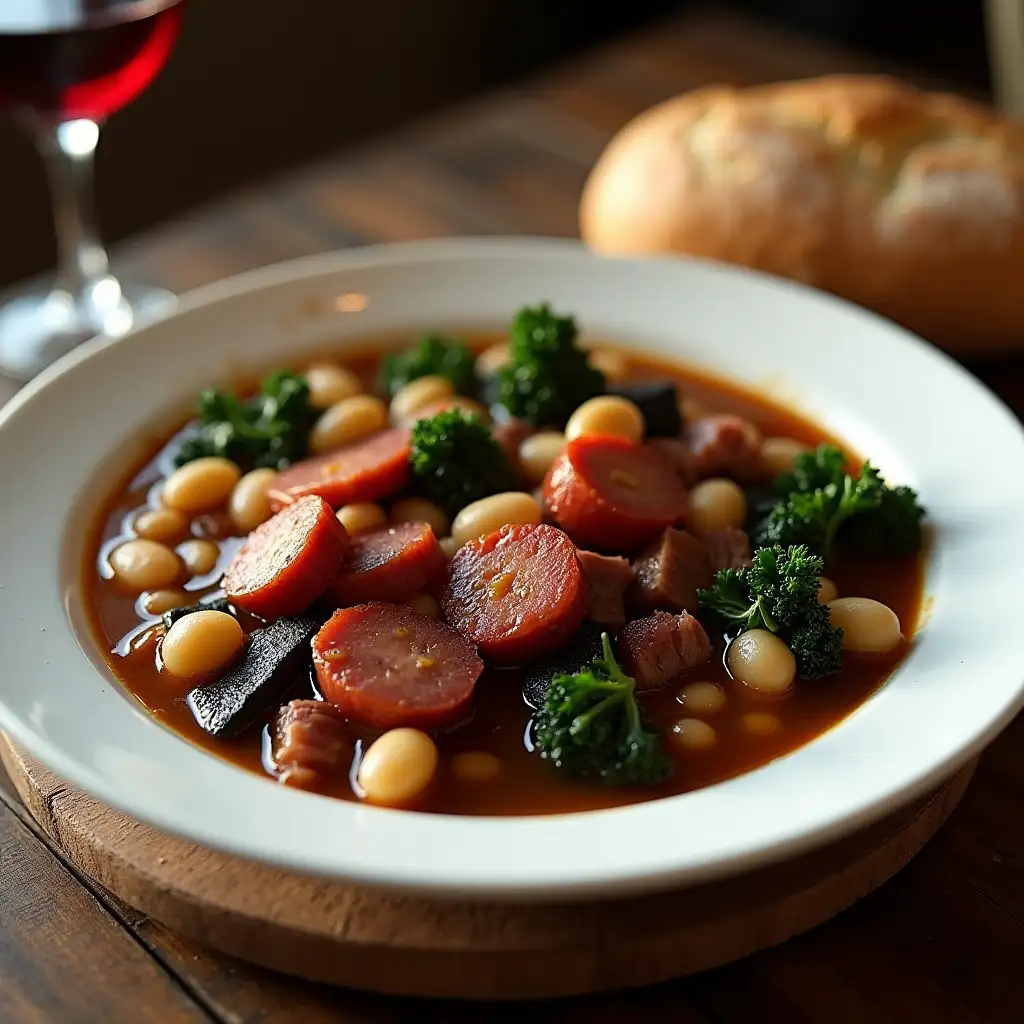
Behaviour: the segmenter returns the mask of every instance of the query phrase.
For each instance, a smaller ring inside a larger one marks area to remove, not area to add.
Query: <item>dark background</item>
[[[163,76],[137,102],[113,118],[105,129],[98,161],[99,209],[106,237],[112,242],[228,191],[340,147],[354,144],[464,97],[523,76],[614,36],[696,4],[667,0],[189,0],[181,41]],[[726,5],[792,29],[819,35],[976,91],[988,89],[982,0],[738,0]],[[0,285],[40,271],[54,261],[45,181],[29,140],[9,124],[0,120]]]

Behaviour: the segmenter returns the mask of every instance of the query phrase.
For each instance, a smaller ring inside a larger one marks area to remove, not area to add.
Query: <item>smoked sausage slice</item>
[[[662,454],[650,447],[635,444],[625,438],[595,435],[580,437],[570,442],[548,472],[543,491],[546,505],[552,517],[580,545],[607,551],[623,551],[636,547],[687,514],[688,500],[686,490],[675,470]]]
[[[409,480],[410,431],[404,428],[384,430],[323,455],[299,461],[278,475],[268,493],[273,508],[279,509],[307,494],[318,494],[335,509],[346,504],[377,501],[400,490]]]
[[[232,603],[267,620],[296,615],[304,611],[321,595],[340,568],[348,543],[348,534],[328,504],[319,496],[309,495],[287,507],[259,526],[249,535],[228,566],[223,582],[225,594]]]
[[[416,592],[430,587],[443,575],[447,560],[429,524],[420,521],[383,526],[362,532],[352,537],[340,571],[327,589],[327,597],[338,606],[354,605],[371,601],[401,602]]]
[[[441,598],[446,620],[476,645],[486,657],[505,663],[521,663],[546,653],[565,643],[579,629],[588,607],[588,585],[573,544],[562,531],[546,524],[534,525],[509,525],[463,546],[455,553]]]
[[[476,682],[484,666],[474,647],[450,627],[403,606],[374,602],[336,611],[313,640],[313,661],[323,697],[352,719],[364,725],[383,730],[404,726],[430,729],[457,722],[467,712]]]

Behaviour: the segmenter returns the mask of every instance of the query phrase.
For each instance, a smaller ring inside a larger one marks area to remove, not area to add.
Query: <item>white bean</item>
[[[162,589],[142,594],[141,605],[146,614],[156,616],[161,615],[165,612],[175,608],[187,606],[193,602],[194,597],[182,590]]]
[[[179,678],[189,678],[214,672],[231,662],[244,643],[244,634],[238,622],[229,613],[213,610],[206,610],[182,616],[171,627],[162,641],[161,656],[165,670],[170,674]]]
[[[566,443],[565,435],[556,431],[540,431],[525,438],[521,443],[518,450],[518,461],[524,473],[531,483],[538,484],[542,482],[551,466],[561,453]]]
[[[193,576],[203,576],[213,571],[220,557],[220,549],[216,543],[207,539],[191,539],[178,546],[177,551],[189,573]]]
[[[693,682],[685,685],[678,694],[677,699],[687,711],[696,714],[702,714],[713,713],[721,709],[726,704],[726,695],[721,686],[712,682]]]
[[[168,508],[146,509],[134,520],[133,528],[138,537],[165,544],[172,543],[187,535],[189,526],[189,519],[181,513]]]
[[[671,731],[673,739],[684,748],[690,750],[707,750],[714,746],[717,740],[716,732],[710,725],[698,719],[692,718],[685,718],[676,722]]]
[[[444,411],[458,410],[477,417],[481,422],[487,424],[491,423],[491,417],[487,408],[476,400],[463,396],[456,395],[444,400],[437,406],[426,406],[421,408],[420,413],[428,413],[432,416]]]
[[[468,751],[453,756],[451,763],[452,774],[461,782],[477,784],[489,781],[496,777],[501,771],[501,761],[493,754],[483,751]]]
[[[843,630],[843,649],[859,653],[886,653],[896,648],[902,640],[901,625],[894,611],[885,604],[869,598],[847,597],[835,599],[828,604],[831,622],[835,626]]]
[[[379,398],[371,395],[357,395],[337,402],[320,415],[309,434],[309,447],[312,452],[320,454],[329,452],[383,429],[387,424],[387,408]]]
[[[424,522],[430,525],[435,535],[441,537],[448,534],[450,523],[449,518],[442,508],[434,503],[425,499],[417,498],[410,498],[397,501],[392,505],[388,519],[393,523]]]
[[[438,762],[438,751],[432,739],[421,731],[409,728],[396,728],[385,733],[372,743],[363,756],[357,774],[357,780],[368,802],[385,806],[402,806],[411,802],[426,789],[434,777]]]
[[[781,727],[781,722],[777,715],[766,712],[751,712],[743,715],[742,722],[745,730],[749,733],[755,735],[770,735],[778,731]]]
[[[762,441],[760,451],[762,460],[768,470],[774,475],[785,473],[792,469],[794,461],[799,455],[809,452],[810,448],[804,443],[788,437],[768,437]]]
[[[241,477],[241,471],[234,462],[220,457],[204,457],[185,464],[173,472],[164,483],[160,496],[163,504],[169,508],[191,515],[219,508],[226,504],[235,486]]]
[[[119,546],[112,551],[109,558],[116,580],[137,593],[165,588],[177,582],[183,574],[183,566],[177,555],[168,547],[155,541],[144,539],[133,539]]]
[[[267,468],[260,468],[250,471],[241,478],[232,491],[228,504],[229,514],[235,529],[241,534],[248,534],[269,518],[272,512],[268,491],[277,475],[274,470]]]
[[[826,577],[822,576],[819,579],[818,599],[820,603],[827,604],[834,600],[838,597],[838,588],[834,582]]]
[[[542,521],[543,511],[533,496],[524,492],[504,492],[481,499],[466,506],[457,514],[453,522],[451,535],[456,546],[460,547],[470,541],[493,532],[508,524],[538,524]]]
[[[479,377],[487,377],[492,375],[508,363],[510,358],[509,347],[507,343],[498,343],[484,350],[476,359],[476,369]]]
[[[416,379],[405,385],[397,391],[391,401],[389,413],[392,424],[399,426],[407,425],[415,419],[416,410],[454,396],[454,385],[450,379],[442,375],[428,375]]]
[[[583,436],[619,436],[638,443],[643,437],[645,428],[644,416],[635,404],[622,396],[604,395],[590,399],[579,406],[570,417],[565,429],[565,439],[571,441]]]
[[[459,545],[457,545],[453,537],[449,536],[440,538],[439,545],[446,557],[450,560],[458,549]]]
[[[387,522],[387,517],[382,507],[374,503],[357,503],[344,506],[337,511],[337,517],[348,533],[353,535],[383,525]]]
[[[741,528],[747,517],[747,500],[742,488],[732,480],[723,478],[713,478],[699,482],[690,492],[690,503],[691,521],[694,531],[699,533],[725,529],[729,527]]]
[[[318,363],[309,366],[305,372],[304,376],[310,390],[310,403],[314,408],[325,409],[345,399],[360,394],[362,389],[359,378],[349,370],[336,364]]]
[[[754,629],[742,633],[730,644],[726,659],[729,670],[735,678],[759,694],[776,696],[785,694],[792,686],[796,671],[796,665],[793,653],[784,642],[768,630]]]

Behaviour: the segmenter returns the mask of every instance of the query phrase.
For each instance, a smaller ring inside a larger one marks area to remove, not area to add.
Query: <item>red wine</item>
[[[72,0],[54,4],[51,0],[0,0],[0,107],[14,114],[60,120],[79,118],[102,119],[129,103],[151,83],[167,61],[178,35],[184,0]]]

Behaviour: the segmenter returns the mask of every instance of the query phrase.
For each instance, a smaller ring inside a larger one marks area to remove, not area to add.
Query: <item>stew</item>
[[[694,370],[617,348],[581,346],[574,319],[541,306],[520,310],[506,338],[453,339],[438,334],[273,374],[258,388],[203,391],[195,418],[155,444],[97,515],[84,572],[95,636],[127,692],[181,736],[271,780],[349,800],[442,813],[509,815],[562,813],[645,801],[706,786],[760,766],[816,738],[870,697],[906,655],[918,619],[923,575],[923,511],[911,489],[892,485],[815,425],[763,397]]]

